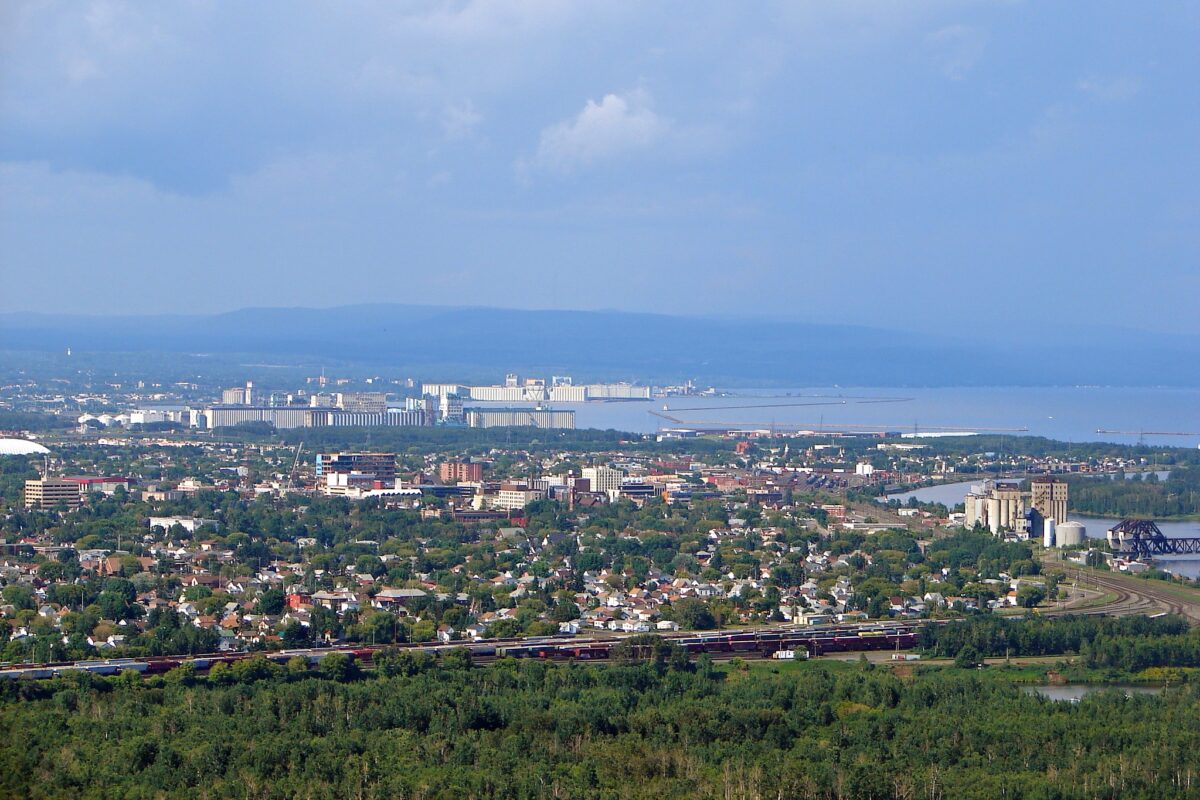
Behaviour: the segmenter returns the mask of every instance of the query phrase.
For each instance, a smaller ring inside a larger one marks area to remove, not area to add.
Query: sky
[[[1200,4],[1169,2],[862,2],[550,2],[543,0],[428,2],[9,2],[0,4],[0,310],[110,314],[223,311],[250,306],[326,306],[371,302],[654,311],[957,330],[979,323],[1053,326],[1059,319],[1200,334]]]

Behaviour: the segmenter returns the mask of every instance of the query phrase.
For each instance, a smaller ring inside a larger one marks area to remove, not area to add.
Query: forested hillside
[[[943,669],[905,679],[863,664],[809,664],[724,670],[669,658],[659,663],[600,667],[522,662],[472,669],[463,657],[439,665],[404,656],[391,661],[379,677],[355,676],[348,661],[329,662],[320,674],[248,661],[199,681],[184,672],[146,681],[131,674],[108,682],[90,678],[6,687],[0,710],[0,795],[36,798],[773,798],[1180,798],[1200,795],[1195,754],[1200,751],[1200,691],[1194,685],[1170,690],[1160,698],[1103,693],[1073,704],[1044,701],[982,671]]]

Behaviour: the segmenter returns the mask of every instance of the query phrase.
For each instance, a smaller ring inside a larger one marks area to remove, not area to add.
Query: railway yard
[[[1184,617],[1194,626],[1200,626],[1200,591],[1168,583],[1071,565],[1056,559],[1044,558],[1046,569],[1061,571],[1065,578],[1083,589],[1081,599],[1070,602],[1060,608],[1046,609],[1040,613],[1049,616],[1077,614],[1117,616],[1139,614],[1151,615],[1172,614]]]
[[[282,664],[298,656],[314,666],[335,652],[349,656],[362,666],[369,667],[379,653],[405,651],[435,655],[460,648],[470,651],[473,663],[488,664],[502,658],[528,658],[558,661],[582,661],[607,660],[616,646],[634,635],[612,635],[596,637],[576,636],[502,639],[431,644],[319,647],[269,651],[242,651],[184,656],[115,659],[0,666],[0,680],[41,679],[82,672],[107,676],[127,671],[157,675],[186,664],[201,673],[218,664],[227,664],[259,656]],[[917,644],[920,628],[935,621],[885,622],[854,626],[780,627],[665,635],[661,637],[692,655],[709,654],[717,657],[770,658],[779,651],[805,652],[802,658],[838,653],[910,649]]]

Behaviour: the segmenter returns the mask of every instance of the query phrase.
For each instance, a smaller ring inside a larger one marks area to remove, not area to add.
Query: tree
[[[972,645],[967,645],[960,649],[954,660],[956,666],[962,668],[974,668],[978,666],[982,663],[982,659],[977,650]]]
[[[274,615],[278,615],[282,613],[285,607],[286,601],[286,596],[282,590],[278,589],[268,589],[260,595],[256,604],[256,611],[261,614]]]
[[[1044,600],[1046,595],[1044,589],[1039,586],[1023,586],[1018,590],[1017,597],[1018,604],[1022,607],[1027,608],[1034,608]]]
[[[572,601],[564,600],[560,600],[554,607],[551,612],[551,619],[555,622],[561,623],[575,620],[579,615],[579,610],[576,604]]]
[[[464,647],[457,647],[443,653],[441,658],[443,667],[452,670],[469,670],[472,665],[472,658],[470,650]]]
[[[673,619],[682,627],[689,630],[708,630],[716,627],[716,620],[709,607],[705,602],[695,598],[685,598],[674,605],[672,611]]]
[[[306,647],[311,644],[311,640],[308,628],[303,625],[297,620],[291,620],[284,629],[281,635],[283,645],[287,648],[293,648]]]
[[[358,671],[355,661],[348,655],[341,653],[330,653],[322,658],[319,664],[320,671],[325,677],[341,683],[348,682],[357,677]]]

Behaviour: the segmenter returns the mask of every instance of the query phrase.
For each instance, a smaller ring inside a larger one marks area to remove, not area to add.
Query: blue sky
[[[1056,317],[1200,334],[1200,6],[1194,3],[1020,2],[685,2],[224,3],[196,2],[7,2],[0,14],[0,309],[102,313],[217,311],[255,305],[330,305],[380,301],[730,314],[959,330],[980,320],[1052,324]]]

